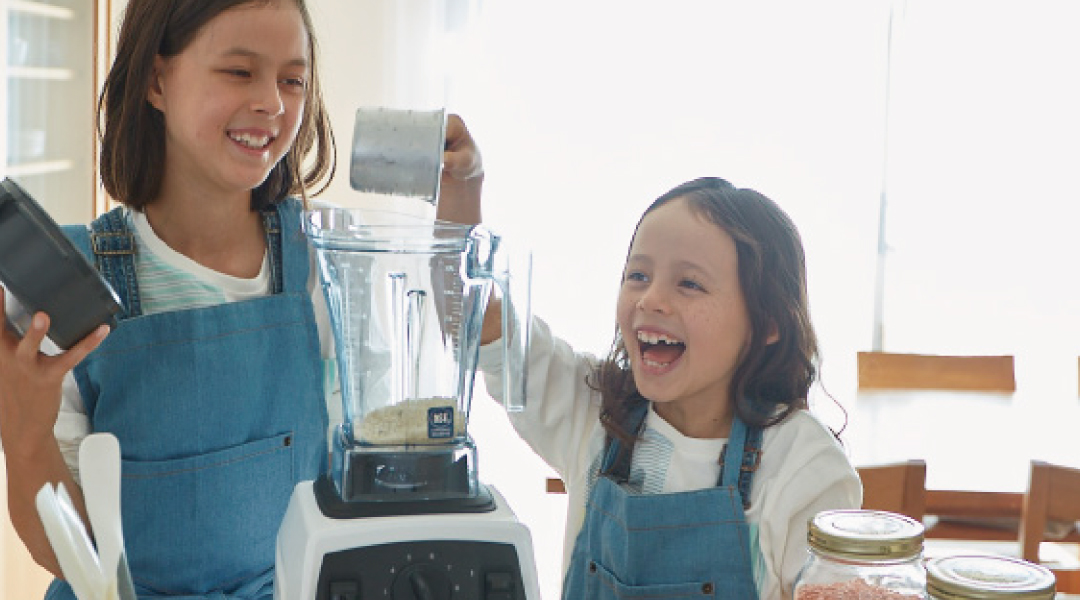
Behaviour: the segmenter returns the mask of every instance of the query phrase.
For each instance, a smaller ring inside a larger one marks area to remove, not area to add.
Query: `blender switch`
[[[355,581],[337,581],[330,583],[329,590],[329,600],[360,600],[359,584]]]
[[[513,600],[514,596],[513,592],[514,582],[512,573],[503,572],[492,572],[486,574],[486,581],[485,600]]]
[[[487,591],[510,591],[513,586],[513,578],[510,573],[502,572],[494,572],[486,574]]]

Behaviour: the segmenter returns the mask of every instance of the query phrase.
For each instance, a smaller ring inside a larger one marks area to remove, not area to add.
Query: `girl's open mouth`
[[[668,336],[644,331],[638,331],[637,336],[643,362],[647,366],[655,368],[663,368],[677,361],[682,355],[686,348],[684,343]]]

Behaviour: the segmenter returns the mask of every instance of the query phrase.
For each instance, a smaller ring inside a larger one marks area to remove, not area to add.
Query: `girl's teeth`
[[[653,345],[660,343],[673,344],[681,343],[679,341],[664,335],[645,332],[638,332],[638,340]]]
[[[269,141],[269,136],[256,136],[248,134],[230,134],[230,138],[250,148],[261,148],[267,145]]]

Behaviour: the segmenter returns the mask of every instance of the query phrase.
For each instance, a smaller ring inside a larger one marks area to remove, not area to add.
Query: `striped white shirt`
[[[233,277],[208,268],[169,247],[153,231],[143,212],[128,211],[126,217],[135,235],[136,253],[136,269],[143,314],[150,314],[218,305],[267,295],[270,287],[270,272],[268,256],[264,255],[263,263],[258,276],[250,279]]]

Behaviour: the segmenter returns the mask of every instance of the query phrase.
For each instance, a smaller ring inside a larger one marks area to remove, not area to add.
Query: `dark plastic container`
[[[116,294],[85,257],[62,232],[57,224],[36,201],[13,181],[5,178],[0,184],[0,282],[29,315],[41,311],[49,314],[51,322],[48,337],[59,347],[66,350],[105,322],[115,328],[116,317],[123,309]],[[17,321],[12,324],[19,333],[24,333]]]

